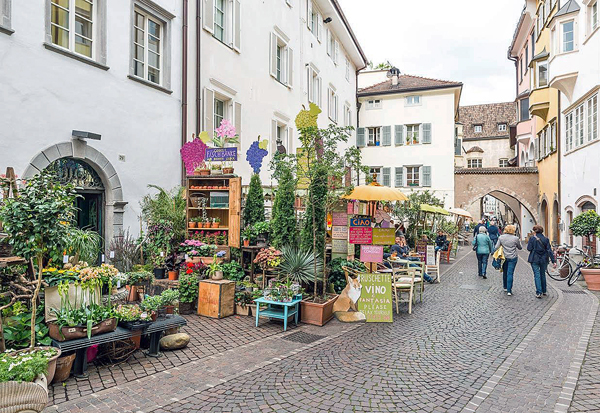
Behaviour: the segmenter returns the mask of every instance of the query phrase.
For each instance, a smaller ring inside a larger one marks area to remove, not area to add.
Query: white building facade
[[[246,150],[259,138],[269,140],[268,155],[264,160],[260,175],[263,185],[274,185],[268,165],[280,142],[288,153],[295,153],[300,144],[294,121],[299,111],[314,101],[322,110],[318,125],[323,128],[332,123],[342,126],[356,126],[356,71],[365,67],[367,60],[340,7],[337,0],[268,0],[261,2],[246,3],[238,1],[205,0],[200,14],[202,23],[199,40],[200,46],[199,77],[191,78],[188,84],[190,103],[187,110],[189,138],[194,131],[207,131],[210,136],[223,119],[228,119],[236,128],[241,138],[238,148],[238,162],[234,163],[235,173],[242,176],[242,185],[248,186],[252,170],[246,159]],[[350,138],[348,145],[354,144],[354,132]]]
[[[139,227],[140,199],[149,192],[148,183],[170,188],[181,182],[179,149],[182,143],[181,120],[182,2],[175,0],[80,0],[36,0],[28,1],[0,0],[0,140],[0,166],[12,166],[19,177],[27,178],[46,168],[52,168],[63,180],[74,182],[83,198],[78,201],[80,226],[96,229],[108,240],[129,228],[136,234]]]
[[[550,86],[560,90],[561,111],[560,115],[561,143],[560,183],[562,208],[561,221],[564,226],[561,242],[582,246],[582,237],[573,237],[568,229],[574,217],[588,210],[598,210],[600,199],[598,192],[600,180],[600,171],[596,161],[600,156],[600,131],[598,107],[600,103],[600,16],[598,12],[600,5],[598,0],[579,1],[561,1],[559,10],[549,24],[551,32],[551,47],[549,61],[549,72]]]
[[[382,185],[398,188],[404,192],[430,190],[439,198],[443,200],[445,207],[454,207],[454,173],[455,125],[463,83],[449,82],[407,75],[398,75],[397,69],[392,69],[390,73],[391,77],[382,82],[359,89],[358,95],[359,109],[359,121],[356,144],[361,148],[364,164],[370,166],[370,171]],[[376,79],[372,74],[367,74],[370,83]]]

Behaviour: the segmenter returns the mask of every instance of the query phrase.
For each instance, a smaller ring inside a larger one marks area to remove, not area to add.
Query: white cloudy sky
[[[460,81],[464,84],[461,105],[511,101],[515,98],[515,81],[514,63],[507,59],[507,50],[525,2],[521,0],[502,0],[498,3],[484,0],[429,0],[339,0],[342,7],[367,57],[375,64],[388,60],[404,73],[447,80]]]

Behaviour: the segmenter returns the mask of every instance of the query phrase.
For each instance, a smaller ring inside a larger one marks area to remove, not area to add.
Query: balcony
[[[573,51],[575,52],[564,53],[556,55],[550,60],[550,66],[549,68],[551,75],[550,87],[560,90],[567,98],[570,103],[572,100],[574,88],[578,77],[578,73],[580,66],[579,51]]]
[[[537,116],[546,121],[550,106],[550,88],[548,87],[541,88],[535,89],[531,92],[529,100],[530,104],[529,110],[531,115]]]

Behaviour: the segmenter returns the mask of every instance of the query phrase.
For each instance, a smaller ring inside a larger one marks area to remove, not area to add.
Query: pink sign
[[[373,228],[369,227],[349,227],[349,242],[353,244],[371,244],[373,237]]]
[[[383,246],[367,245],[361,245],[360,256],[360,262],[379,263],[383,263]]]
[[[351,215],[352,214],[354,213],[354,202],[348,202],[347,207],[347,214]]]
[[[342,212],[334,212],[333,215],[333,226],[347,226],[348,224],[348,216],[346,213]]]

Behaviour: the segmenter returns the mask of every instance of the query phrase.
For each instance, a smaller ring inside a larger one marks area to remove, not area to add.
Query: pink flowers
[[[236,133],[236,131],[235,127],[231,124],[229,120],[225,119],[223,119],[220,126],[219,127],[215,129],[215,134],[220,138],[231,138],[235,137]]]

